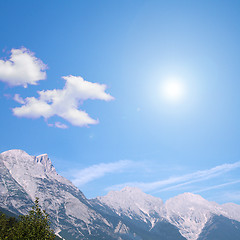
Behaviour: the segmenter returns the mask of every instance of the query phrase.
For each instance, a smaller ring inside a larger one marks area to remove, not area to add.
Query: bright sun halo
[[[181,101],[184,96],[184,85],[178,80],[167,80],[162,86],[162,91],[163,97],[167,100],[176,102],[177,101]]]

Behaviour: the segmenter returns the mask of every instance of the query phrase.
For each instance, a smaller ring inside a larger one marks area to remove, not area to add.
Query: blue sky
[[[239,1],[75,1],[13,1],[0,0],[0,29],[1,33],[0,54],[1,152],[11,149],[22,149],[31,155],[47,153],[59,173],[71,180],[81,189],[88,198],[106,194],[109,190],[122,188],[127,185],[136,186],[147,192],[164,200],[184,192],[198,193],[206,199],[222,203],[231,201],[240,204],[240,127],[239,123],[240,113],[239,74],[240,50]],[[184,90],[183,96],[175,101],[165,98],[162,85],[173,80],[179,82]]]

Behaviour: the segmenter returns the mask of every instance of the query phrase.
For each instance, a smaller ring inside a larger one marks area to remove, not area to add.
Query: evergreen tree
[[[17,225],[17,221],[16,218],[12,217],[6,217],[6,215],[1,212],[0,213],[0,240],[9,239],[14,239],[14,235],[13,230],[16,225]]]
[[[20,220],[13,230],[14,234],[14,240],[54,240],[55,236],[53,232],[50,228],[50,223],[48,214],[44,211],[43,212],[39,206],[39,202],[37,198],[36,197],[35,204],[29,212],[29,214],[24,216],[20,216]]]

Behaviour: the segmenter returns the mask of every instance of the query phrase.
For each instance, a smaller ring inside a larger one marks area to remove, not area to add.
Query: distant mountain
[[[84,196],[82,192],[66,179],[58,175],[46,153],[39,156],[31,156],[21,150],[10,150],[0,154],[0,207],[5,211],[9,211],[15,214],[26,214],[31,208],[36,197],[38,197],[40,206],[47,211],[51,218],[52,226],[57,234],[68,240],[82,239],[97,240],[107,239],[112,240],[116,239],[121,240],[181,240],[185,239],[190,240],[240,240],[240,206],[235,204],[230,203],[221,205],[205,200],[201,196],[189,193],[182,194],[168,200],[164,204],[162,200],[147,194],[136,188],[127,187],[120,191],[111,191],[105,196],[89,200]]]
[[[121,220],[121,224],[115,228],[115,232],[123,235],[130,234],[129,239],[147,239],[156,240],[154,239],[178,240],[185,239],[179,232],[179,230],[172,224],[168,221],[162,217],[164,214],[163,201],[160,199],[144,193],[139,189],[135,188],[127,187],[120,191],[113,191],[109,192],[107,196],[103,197],[99,197],[95,199],[90,200],[95,208],[97,210],[103,214],[109,215]]]
[[[210,222],[219,226],[217,220],[224,218],[230,220],[228,221],[234,220],[240,224],[240,206],[235,204],[226,204],[220,205],[214,202],[210,202],[198,195],[187,193],[182,194],[168,200],[163,204],[162,200],[146,194],[135,188],[127,187],[120,191],[112,191],[103,197],[98,197],[95,199],[91,200],[96,209],[102,212],[106,212],[113,215],[118,216],[124,220],[134,222],[136,226],[140,226],[146,229],[150,232],[156,231],[157,228],[163,223],[170,223],[172,233],[173,231],[173,226],[180,231],[182,237],[189,240],[200,240],[207,239],[212,240],[212,238],[203,238],[203,230],[206,237],[207,236],[212,236],[213,231],[218,232],[221,228],[217,230],[209,227]],[[238,235],[240,240],[240,228],[236,228],[229,224],[225,227],[232,231],[233,228]],[[179,236],[174,239],[181,239]]]

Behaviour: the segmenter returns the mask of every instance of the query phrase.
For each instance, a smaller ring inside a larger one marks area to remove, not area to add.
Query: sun
[[[162,84],[161,89],[162,95],[166,100],[174,102],[177,102],[183,99],[185,92],[184,84],[179,80],[177,79],[169,79]]]

